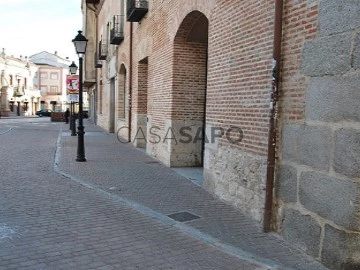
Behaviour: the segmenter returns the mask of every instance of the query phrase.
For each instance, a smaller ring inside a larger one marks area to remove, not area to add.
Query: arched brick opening
[[[148,101],[148,56],[138,62],[138,70],[137,75],[138,73],[137,86],[137,92],[133,100],[134,110],[134,118],[136,118],[136,125],[137,123],[136,132],[134,138],[134,143],[136,147],[142,148],[146,149],[147,141],[147,115],[148,109],[147,111]]]
[[[120,68],[118,79],[118,118],[123,119],[125,118],[126,98],[126,78],[127,72],[125,66],[122,64]]]
[[[128,130],[126,127],[128,126],[128,122],[126,118],[128,115],[126,111],[126,107],[128,102],[127,93],[127,89],[126,85],[127,79],[127,72],[126,68],[124,64],[122,64],[118,72],[117,89],[117,106],[116,110],[117,114],[117,128],[116,133],[118,137],[119,135],[122,139],[130,141]]]
[[[109,131],[110,133],[114,133],[115,131],[115,101],[116,103],[115,96],[115,78],[111,78],[110,81],[110,88],[109,107]]]
[[[173,70],[172,104],[171,119],[171,126],[172,130],[176,136],[176,141],[172,140],[171,150],[170,165],[174,167],[194,167],[203,165],[203,152],[204,146],[203,131],[205,127],[206,99],[207,75],[208,43],[208,32],[209,24],[208,20],[204,14],[198,11],[193,11],[187,15],[181,24],[174,39]]]

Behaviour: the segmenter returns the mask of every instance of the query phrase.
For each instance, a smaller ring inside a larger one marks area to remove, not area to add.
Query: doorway
[[[110,133],[114,133],[115,131],[115,78],[111,78],[110,81],[110,91],[109,114],[109,131]]]
[[[198,11],[193,11],[186,16],[178,29],[174,42],[173,77],[173,88],[172,97],[173,105],[171,118],[172,124],[176,131],[182,129],[188,133],[183,144],[172,145],[172,149],[170,166],[175,167],[202,167],[205,145],[206,101],[207,77],[208,45],[208,33],[209,23],[207,17],[202,13]]]
[[[139,62],[138,67],[138,90],[137,113],[137,129],[136,133],[135,142],[136,147],[142,148],[146,149],[147,141],[147,124],[148,120],[147,113],[148,89],[148,58],[146,57]]]

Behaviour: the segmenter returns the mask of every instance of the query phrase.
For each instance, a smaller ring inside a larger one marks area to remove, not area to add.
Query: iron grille
[[[102,64],[99,58],[97,53],[95,52],[94,56],[95,58],[95,62],[94,60],[95,66],[95,68],[101,68],[102,66]]]
[[[124,15],[116,15],[113,17],[113,21],[112,28],[110,31],[110,44],[119,45],[124,39]]]
[[[148,0],[128,0],[127,3],[127,8],[128,6],[127,13],[127,21],[134,22],[139,22],[145,15],[148,11]]]
[[[108,48],[107,43],[101,40],[99,43],[99,59],[102,60],[106,60],[106,58],[108,54]]]

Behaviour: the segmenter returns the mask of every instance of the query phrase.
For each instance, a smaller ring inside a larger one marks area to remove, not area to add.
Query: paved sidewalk
[[[240,211],[216,198],[200,187],[171,169],[163,165],[129,144],[123,144],[118,141],[115,134],[110,134],[85,120],[85,147],[87,162],[75,162],[77,142],[77,137],[72,137],[65,124],[58,141],[58,147],[55,160],[57,171],[68,178],[81,184],[104,197],[110,198],[120,204],[129,207],[162,223],[167,226],[177,229],[185,234],[214,246],[229,254],[251,262],[258,262],[262,265],[266,265],[270,269],[297,269],[316,270],[327,269],[316,261],[274,234],[266,234],[262,232],[258,223],[249,218]],[[200,217],[186,222],[176,221],[168,216],[173,215],[181,219],[190,216],[174,215],[175,214],[184,212]]]

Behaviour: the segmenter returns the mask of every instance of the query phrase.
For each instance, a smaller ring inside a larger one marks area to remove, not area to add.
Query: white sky
[[[0,49],[5,48],[6,55],[14,55],[15,57],[24,56],[29,56],[44,51],[51,53],[57,52],[60,57],[69,57],[69,60],[76,61],[77,57],[72,40],[77,35],[77,31],[82,29],[81,0],[0,0]]]

